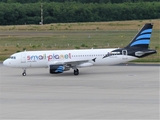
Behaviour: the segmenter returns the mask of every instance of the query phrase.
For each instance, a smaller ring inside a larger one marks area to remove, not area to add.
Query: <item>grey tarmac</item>
[[[22,69],[18,69],[5,67],[0,63],[0,119],[57,119],[160,119],[159,112],[159,93],[160,67],[159,65],[135,64],[124,64],[113,66],[95,66],[87,68],[81,68],[79,76],[74,76],[72,70],[62,73],[64,74],[50,75],[48,69],[27,69],[27,76],[21,76]]]

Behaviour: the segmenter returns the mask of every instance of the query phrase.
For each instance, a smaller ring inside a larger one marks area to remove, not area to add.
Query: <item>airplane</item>
[[[152,54],[157,53],[156,50],[149,49],[150,40],[152,31],[153,24],[151,23],[146,23],[141,29],[127,46],[123,48],[119,48],[99,49],[93,49],[73,50],[61,50],[31,51],[25,51],[13,54],[7,59],[3,62],[4,67],[5,66],[17,68],[22,68],[23,70],[22,76],[26,76],[26,69],[31,68],[49,68],[50,75],[51,74],[55,74],[62,73],[71,69],[73,69],[74,76],[75,75],[79,75],[79,68],[87,67],[95,65],[113,65],[123,63],[145,57]]]

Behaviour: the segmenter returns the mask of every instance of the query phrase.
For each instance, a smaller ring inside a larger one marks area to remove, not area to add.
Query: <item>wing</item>
[[[69,61],[65,61],[64,64],[66,64],[70,66],[75,66],[85,63],[89,62],[89,60],[67,60]]]
[[[95,58],[91,60],[84,59],[78,60],[67,60],[63,61],[65,60],[59,61],[53,61],[49,62],[49,65],[58,65],[59,64],[68,66],[73,67],[77,66],[78,67],[83,67],[92,66],[93,65],[93,61],[94,63],[96,58]]]

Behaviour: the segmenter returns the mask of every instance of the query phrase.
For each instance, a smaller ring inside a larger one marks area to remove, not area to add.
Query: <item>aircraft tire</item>
[[[79,75],[79,70],[77,69],[75,70],[74,71],[74,75]]]
[[[26,76],[26,73],[24,72],[21,74],[24,76]]]

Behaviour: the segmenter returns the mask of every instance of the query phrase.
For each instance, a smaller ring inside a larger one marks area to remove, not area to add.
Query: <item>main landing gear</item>
[[[79,70],[78,69],[74,69],[74,75],[79,75]]]
[[[22,74],[22,76],[26,76],[26,69],[22,69],[24,70]]]

